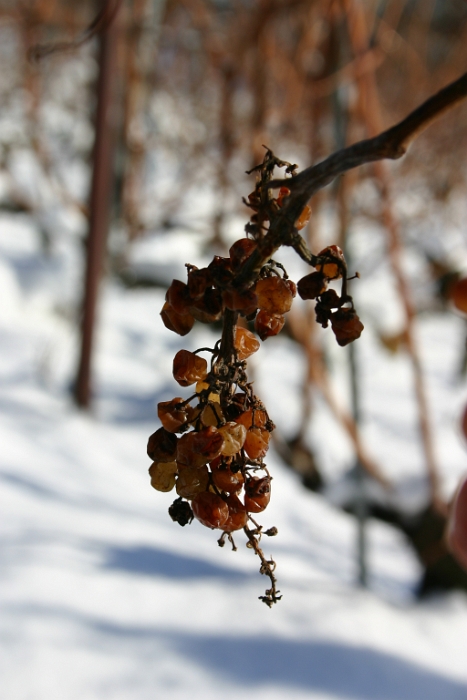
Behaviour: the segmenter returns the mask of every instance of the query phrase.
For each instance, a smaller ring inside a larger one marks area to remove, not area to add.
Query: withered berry
[[[228,456],[232,456],[238,452],[243,447],[247,434],[246,427],[236,422],[229,422],[219,428],[219,432],[222,436],[224,440],[224,444],[221,450],[221,454]]]
[[[328,282],[327,278],[320,272],[313,272],[300,279],[297,284],[298,295],[304,300],[315,299],[322,294],[326,290]]]
[[[169,514],[173,521],[179,523],[182,527],[192,522],[193,518],[193,513],[189,503],[181,498],[177,498],[169,508],[168,510]]]
[[[173,362],[173,375],[175,379],[180,385],[185,387],[197,382],[205,377],[207,373],[207,361],[203,358],[193,353],[186,350],[180,350],[175,356]]]
[[[332,329],[336,337],[337,343],[341,346],[345,346],[360,337],[364,327],[353,308],[343,308],[331,314],[330,318]]]
[[[273,314],[282,314],[286,313],[290,310],[294,296],[292,290],[285,280],[274,275],[258,280],[256,287],[256,292],[258,299],[258,307]]]
[[[212,276],[207,268],[197,269],[196,267],[189,270],[187,285],[190,297],[194,302],[202,298],[206,290],[212,286]]]
[[[186,314],[191,301],[188,288],[186,284],[178,280],[174,279],[167,291],[165,297],[168,304],[173,308],[175,312],[181,315]]]
[[[206,491],[209,483],[209,473],[206,466],[198,467],[200,468],[187,466],[187,467],[181,469],[176,484],[176,490],[179,496],[189,499],[193,498],[199,493]]]
[[[214,284],[219,287],[224,288],[228,286],[233,279],[233,273],[231,268],[230,259],[218,256],[214,256],[212,261],[207,268],[211,274]]]
[[[178,437],[173,433],[169,432],[164,428],[160,428],[148,438],[147,452],[148,456],[155,462],[170,462],[175,460]]]
[[[239,361],[240,360],[245,360],[257,351],[261,345],[253,333],[241,327],[237,326],[235,329],[235,336],[234,345],[237,351]]]
[[[212,472],[212,479],[215,486],[221,491],[228,493],[236,493],[241,490],[244,483],[244,475],[240,470],[236,472],[232,472],[229,462],[225,463],[220,461],[215,461],[210,464]]]
[[[157,409],[159,418],[164,428],[168,431],[173,433],[176,432],[187,422],[188,414],[186,405],[182,405],[184,400],[180,397],[177,397],[169,401],[159,403]]]
[[[151,484],[154,489],[163,492],[168,492],[172,490],[175,485],[178,467],[176,462],[168,462],[158,463],[154,462],[149,469],[149,474],[151,478]]]
[[[247,435],[244,444],[244,448],[249,457],[254,460],[263,458],[266,454],[269,446],[270,434],[268,431],[260,428],[252,428],[247,431]]]
[[[328,259],[322,264],[316,265],[316,270],[323,273],[324,276],[332,280],[341,278],[342,274],[345,269],[345,259],[342,251],[340,247],[336,245],[332,245],[325,248],[318,253],[318,257],[327,257]]]
[[[234,272],[238,270],[241,266],[250,256],[257,247],[257,242],[247,238],[243,238],[236,241],[229,250],[231,267]]]
[[[226,502],[218,495],[209,491],[204,491],[196,495],[192,502],[192,508],[194,516],[204,525],[212,529],[221,528],[226,523],[229,516],[229,509]]]
[[[242,412],[239,416],[235,418],[235,422],[242,424],[247,430],[253,427],[260,428],[264,428],[266,424],[267,420],[267,416],[266,412],[260,409],[249,409],[246,411]]]
[[[183,336],[190,332],[196,319],[189,313],[183,314],[184,315],[178,314],[168,302],[166,302],[163,307],[160,315],[165,326],[170,330],[182,336]]]
[[[242,292],[231,289],[227,289],[222,293],[222,297],[225,307],[232,310],[237,311],[244,316],[249,316],[254,313],[255,313],[258,306],[258,299],[254,289],[248,289]]]
[[[224,446],[224,437],[215,427],[210,426],[199,431],[193,431],[185,434],[178,440],[176,458],[178,463],[190,466],[198,467],[206,464],[216,458],[221,452]]]
[[[218,289],[207,288],[201,298],[195,302],[189,307],[189,311],[195,319],[203,323],[212,323],[220,320],[223,310],[223,302],[221,293]]]
[[[233,532],[244,528],[248,521],[248,514],[245,506],[236,495],[232,494],[225,499],[228,507],[228,517],[221,529],[225,532]]]
[[[260,310],[255,319],[255,330],[258,334],[261,340],[263,341],[270,337],[277,335],[282,329],[285,323],[285,317],[281,314],[274,314],[264,310]]]
[[[270,481],[271,483],[271,479],[268,475],[267,477],[249,477],[245,483],[245,506],[247,511],[257,513],[262,512],[267,506],[270,500],[271,490]]]
[[[306,205],[298,218],[295,222],[295,229],[299,230],[303,229],[308,223],[311,217],[312,209],[307,205]]]
[[[319,302],[323,309],[327,309],[329,310],[341,307],[342,302],[341,299],[334,289],[330,289],[323,293],[320,298],[320,302]]]

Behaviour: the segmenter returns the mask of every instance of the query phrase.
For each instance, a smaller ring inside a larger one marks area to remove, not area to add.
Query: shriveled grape
[[[151,486],[155,489],[162,492],[168,492],[172,490],[175,485],[178,466],[176,462],[164,462],[160,463],[154,462],[149,469],[149,474],[151,478]]]
[[[207,362],[204,358],[186,350],[180,350],[175,356],[173,362],[173,376],[180,385],[185,387],[205,378],[207,371]]]
[[[173,309],[178,314],[183,315],[187,313],[191,301],[187,285],[179,280],[174,279],[171,284],[166,293],[166,301]]]
[[[235,422],[239,423],[245,426],[247,430],[252,427],[260,428],[264,428],[266,424],[267,420],[267,416],[266,412],[260,409],[248,409],[235,418]]]
[[[231,495],[226,498],[229,515],[222,527],[223,532],[233,532],[243,528],[248,523],[248,514],[245,506],[236,495]]]
[[[235,271],[243,264],[257,247],[257,242],[247,238],[243,238],[236,241],[229,250],[230,260],[232,270]]]
[[[245,440],[244,447],[245,451],[251,459],[262,459],[266,454],[268,449],[270,437],[270,433],[266,430],[259,428],[252,428],[247,431],[247,435]]]
[[[355,311],[350,308],[343,308],[331,314],[330,318],[332,329],[336,337],[337,343],[341,346],[345,346],[360,337],[364,327]]]
[[[323,257],[325,256],[329,258],[325,263],[316,265],[316,270],[321,273],[327,278],[332,280],[341,278],[344,270],[345,270],[345,259],[342,251],[340,247],[336,245],[332,245],[325,248],[318,253],[319,257]]]
[[[192,504],[193,514],[202,524],[211,529],[221,528],[226,523],[229,516],[229,509],[227,503],[218,495],[209,491],[205,491],[197,494],[193,499]]]
[[[237,351],[238,359],[243,360],[249,357],[259,349],[260,344],[255,335],[246,329],[239,326],[235,327],[235,336],[234,345]]]
[[[274,275],[258,280],[256,287],[256,292],[258,299],[258,307],[272,314],[283,314],[288,312],[291,307],[293,299],[293,292],[285,280]]]
[[[266,340],[269,337],[277,335],[282,329],[285,323],[285,317],[281,314],[274,314],[264,310],[260,310],[255,319],[255,329],[262,341]]]
[[[169,432],[164,428],[160,428],[148,438],[147,452],[148,456],[155,462],[170,462],[175,460],[177,441],[178,439],[174,433]]]
[[[176,432],[187,422],[188,416],[186,405],[182,405],[184,400],[180,397],[177,397],[169,401],[159,403],[157,409],[159,418],[164,428],[168,431],[173,433]]]
[[[199,467],[191,467],[189,466],[181,469],[176,484],[176,491],[180,496],[191,500],[197,494],[206,491],[209,481],[209,473],[206,466]]]
[[[229,422],[219,428],[219,432],[222,436],[224,440],[224,444],[220,453],[226,456],[231,456],[237,453],[243,447],[247,435],[247,431],[245,427],[239,423],[233,422]]]
[[[271,478],[267,476],[265,477],[249,477],[245,483],[245,506],[247,511],[256,513],[261,512],[266,508],[269,502],[271,493]]]
[[[232,471],[229,463],[220,462],[217,466],[214,466],[215,462],[210,464],[212,471],[212,479],[215,486],[221,491],[228,493],[236,493],[241,490],[244,483],[244,476],[240,470],[235,472]]]
[[[164,305],[160,315],[163,322],[166,327],[179,335],[183,336],[190,332],[194,324],[195,320],[193,316],[189,313],[184,314],[182,315],[177,313],[170,304],[166,302]]]
[[[304,300],[315,299],[323,293],[327,289],[328,280],[322,272],[314,272],[305,276],[298,281],[297,286],[299,296]]]

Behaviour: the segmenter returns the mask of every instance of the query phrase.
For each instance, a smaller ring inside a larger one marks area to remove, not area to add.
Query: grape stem
[[[279,590],[276,588],[277,584],[277,581],[274,573],[276,565],[273,559],[267,560],[259,544],[259,541],[255,535],[258,531],[258,527],[254,532],[247,525],[243,528],[248,540],[247,546],[251,547],[259,557],[261,561],[260,573],[269,577],[271,584],[271,588],[265,590],[265,596],[259,596],[259,599],[271,608],[273,604],[279,601],[282,597]]]

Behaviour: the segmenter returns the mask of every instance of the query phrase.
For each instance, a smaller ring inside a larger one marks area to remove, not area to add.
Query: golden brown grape
[[[218,495],[209,491],[205,491],[196,495],[192,502],[192,508],[194,516],[205,526],[212,529],[221,528],[226,522],[229,516],[229,509],[226,502]]]
[[[168,492],[172,490],[175,485],[178,466],[176,462],[168,462],[158,463],[154,462],[149,469],[149,474],[151,478],[151,486],[155,489],[162,492]]]
[[[183,403],[183,398],[177,397],[167,402],[160,402],[157,409],[159,418],[164,428],[168,431],[173,433],[178,431],[187,421],[188,417],[187,407]]]
[[[286,313],[290,310],[294,296],[293,291],[287,281],[274,275],[258,280],[256,287],[256,292],[258,299],[258,306],[259,308],[272,314],[282,314]]]
[[[247,433],[246,427],[236,422],[229,422],[219,428],[219,432],[222,436],[224,440],[224,444],[221,450],[221,454],[228,456],[232,456],[238,452],[244,445]]]
[[[180,385],[186,387],[205,378],[207,371],[207,361],[203,358],[193,353],[186,350],[180,350],[175,356],[173,362],[173,375],[175,379]]]
[[[209,483],[209,473],[206,466],[198,467],[187,466],[179,469],[179,474],[176,485],[176,490],[179,496],[189,499],[193,499],[196,494],[206,491]]]
[[[237,351],[239,361],[240,360],[245,360],[258,350],[261,345],[253,333],[244,328],[237,326],[235,329],[235,338],[234,345]]]

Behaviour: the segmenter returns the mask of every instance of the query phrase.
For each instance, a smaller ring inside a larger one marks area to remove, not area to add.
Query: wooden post
[[[99,37],[99,71],[96,89],[97,97],[97,106],[90,205],[90,215],[86,251],[86,267],[83,298],[83,308],[81,324],[81,349],[78,370],[74,388],[74,399],[77,405],[83,408],[89,408],[91,401],[91,381],[92,355],[99,286],[103,268],[110,215],[112,185],[115,118],[113,114],[117,57],[117,19],[118,11],[112,12],[114,0],[102,0],[109,14],[109,21],[105,22]]]

